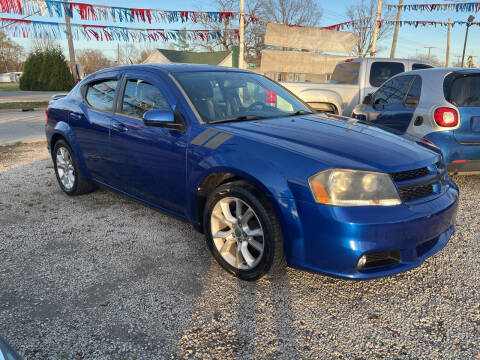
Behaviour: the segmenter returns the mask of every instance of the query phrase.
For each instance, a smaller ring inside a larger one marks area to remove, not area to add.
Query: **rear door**
[[[450,83],[447,96],[448,100],[458,107],[460,114],[460,127],[454,131],[455,138],[458,142],[468,144],[480,144],[480,73],[477,73],[471,74],[456,75]]]
[[[71,111],[69,118],[69,122],[74,132],[83,156],[86,166],[88,170],[94,178],[108,183],[111,169],[111,161],[109,150],[110,121],[113,113],[113,109],[119,83],[119,76],[115,73],[107,74],[106,73],[100,78],[94,79],[82,88],[83,100],[77,111]]]
[[[412,119],[416,106],[410,106],[410,99],[419,93],[418,87],[421,86],[421,80],[414,81],[418,76],[408,75],[398,76],[388,81],[375,93],[371,112],[369,112],[370,119],[374,124],[388,129],[398,134],[405,133]],[[415,87],[410,91],[413,83],[415,83]]]

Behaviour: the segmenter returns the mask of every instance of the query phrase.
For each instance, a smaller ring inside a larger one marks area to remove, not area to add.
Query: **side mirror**
[[[150,110],[146,111],[143,115],[143,120],[146,126],[154,126],[161,127],[170,126],[175,124],[175,119],[174,112],[168,108],[164,110]]]
[[[366,94],[365,98],[364,98],[362,103],[365,105],[371,105],[373,100],[373,94],[371,93],[367,95]]]
[[[405,105],[408,107],[417,107],[419,103],[419,97],[407,97],[405,100]]]

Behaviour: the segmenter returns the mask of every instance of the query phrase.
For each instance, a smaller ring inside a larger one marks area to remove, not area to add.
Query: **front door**
[[[412,100],[414,93],[408,93],[413,82],[417,88],[418,84],[415,81],[416,76],[408,75],[395,77],[383,84],[375,94],[371,111],[368,112],[370,119],[374,124],[398,134],[405,133],[412,119],[416,106]],[[419,97],[416,97],[417,104]],[[419,85],[421,86],[421,79]]]
[[[146,126],[141,118],[147,110],[160,109],[176,109],[176,100],[167,91],[161,79],[156,76],[136,71],[127,73],[123,81],[116,112],[112,117],[111,124],[110,151],[113,164],[115,187],[127,193],[152,204],[180,215],[184,213],[186,202],[185,186],[186,180],[186,150],[187,144],[183,130],[160,127]]]

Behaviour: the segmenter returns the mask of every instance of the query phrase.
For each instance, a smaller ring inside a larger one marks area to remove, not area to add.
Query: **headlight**
[[[324,204],[329,204],[339,206],[389,206],[401,204],[398,192],[389,175],[381,173],[364,171],[336,169],[330,169],[313,175],[309,179],[309,184],[316,202]]]

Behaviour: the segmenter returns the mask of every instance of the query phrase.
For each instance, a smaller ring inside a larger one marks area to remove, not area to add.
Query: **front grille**
[[[427,167],[423,167],[423,168],[399,172],[392,173],[391,175],[394,181],[401,181],[413,179],[428,175],[429,171]]]
[[[401,198],[404,202],[409,202],[418,200],[440,192],[441,189],[444,170],[442,162],[440,161],[435,163],[421,168],[399,172],[392,173],[390,174],[398,187]]]
[[[426,185],[404,189],[400,189],[400,194],[404,202],[405,201],[406,202],[429,196],[429,195],[433,194],[434,190],[433,185],[430,184]]]

